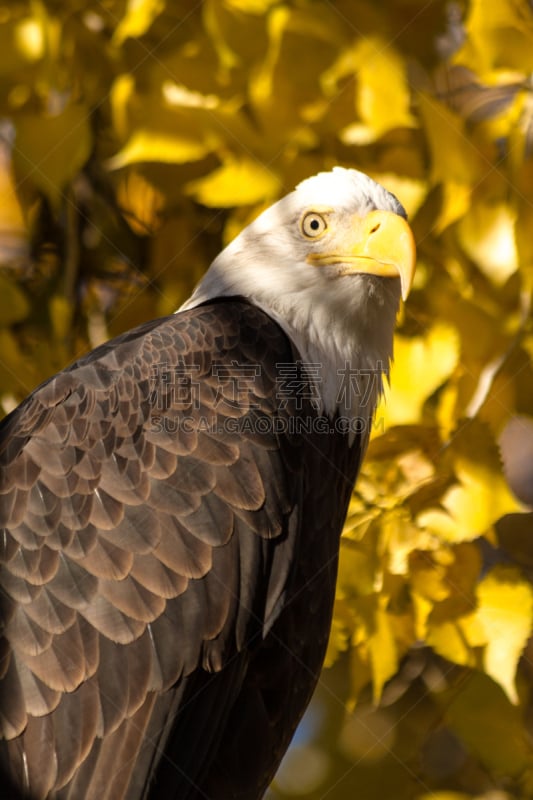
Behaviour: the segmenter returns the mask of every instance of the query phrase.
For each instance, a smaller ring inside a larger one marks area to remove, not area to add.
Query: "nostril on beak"
[[[370,230],[369,233],[371,234],[377,231],[380,227],[380,223],[376,223]]]

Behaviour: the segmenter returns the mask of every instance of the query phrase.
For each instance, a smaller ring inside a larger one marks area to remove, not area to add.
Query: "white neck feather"
[[[337,169],[310,179],[263,213],[236,238],[215,260],[189,300],[182,306],[182,310],[192,308],[215,298],[241,296],[260,307],[278,323],[294,344],[304,364],[319,365],[308,370],[316,388],[320,409],[331,418],[346,417],[351,430],[360,422],[368,434],[378,396],[381,392],[383,375],[387,375],[392,354],[393,333],[400,296],[400,279],[357,274],[335,277],[308,263],[309,245],[297,232],[302,209],[315,202],[327,202],[341,213],[356,213],[363,215],[376,206],[402,214],[403,209],[395,198],[368,178],[352,170]]]
[[[262,309],[279,324],[297,349],[314,385],[318,408],[332,418],[336,416],[347,418],[350,430],[362,429],[369,430],[375,407],[382,389],[383,375],[387,376],[392,355],[393,334],[400,293],[399,282],[370,276],[352,276],[338,280],[334,286],[324,287],[321,282],[309,282],[307,287],[290,290],[279,266],[262,265],[255,260],[252,271],[245,269],[243,261],[230,245],[215,261],[189,301],[182,306],[182,311],[223,296],[243,296]],[[266,272],[271,276],[265,286],[257,277]]]

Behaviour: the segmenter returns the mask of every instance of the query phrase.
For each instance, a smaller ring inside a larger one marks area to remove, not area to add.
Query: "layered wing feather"
[[[19,796],[112,799],[145,797],[171,731],[188,730],[173,758],[175,797],[196,796],[196,782],[207,770],[242,683],[256,642],[264,638],[279,614],[300,529],[298,502],[303,487],[302,439],[298,434],[278,436],[271,420],[291,414],[276,402],[276,364],[294,358],[288,340],[264,313],[243,302],[225,302],[200,308],[143,326],[101,347],[39,388],[0,425],[0,564],[2,643],[0,666],[0,726],[3,769]]]

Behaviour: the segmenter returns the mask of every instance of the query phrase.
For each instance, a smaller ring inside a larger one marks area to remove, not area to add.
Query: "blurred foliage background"
[[[262,209],[306,176],[338,164],[362,169],[396,193],[408,210],[420,251],[416,283],[400,320],[390,395],[377,414],[373,439],[352,503],[343,541],[336,611],[327,662],[317,693],[271,790],[271,798],[393,800],[501,800],[533,797],[533,584],[533,332],[531,314],[533,270],[533,4],[525,0],[383,0],[291,0],[98,0],[12,0],[0,4],[0,404],[6,413],[42,380],[103,340],[149,318],[173,312],[187,296],[219,248]]]

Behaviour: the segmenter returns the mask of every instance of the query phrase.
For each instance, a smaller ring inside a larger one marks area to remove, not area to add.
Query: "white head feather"
[[[388,372],[392,351],[393,332],[400,296],[400,280],[359,273],[333,280],[329,269],[310,266],[306,258],[324,244],[325,236],[318,243],[302,235],[301,221],[306,212],[328,208],[336,232],[346,232],[355,213],[362,217],[376,208],[406,217],[404,209],[395,197],[363,173],[354,170],[337,167],[331,171],[306,179],[292,192],[266,210],[228,245],[213,262],[192,296],[179,310],[189,309],[221,296],[242,296],[261,308],[279,323],[296,347],[304,363],[321,364],[317,386],[323,410],[332,418],[336,413],[361,420],[361,426],[369,423],[381,388],[382,374]]]

